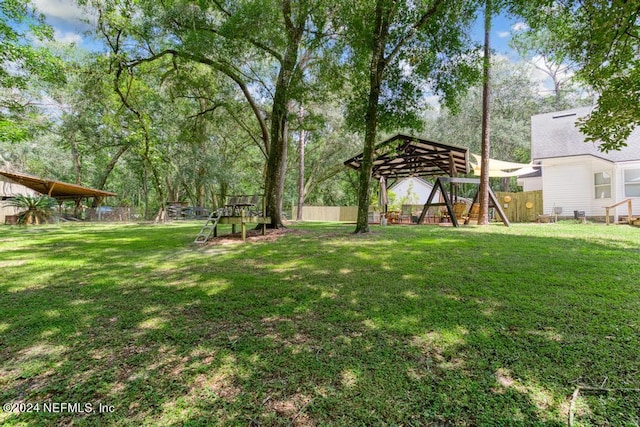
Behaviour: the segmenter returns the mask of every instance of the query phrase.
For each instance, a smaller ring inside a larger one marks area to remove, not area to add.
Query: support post
[[[244,208],[241,212],[241,230],[242,240],[245,241],[246,239],[246,224],[245,219]]]

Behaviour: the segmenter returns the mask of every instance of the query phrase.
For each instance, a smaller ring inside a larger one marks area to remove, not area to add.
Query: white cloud
[[[424,113],[426,114],[430,113],[434,113],[437,115],[440,111],[441,110],[440,99],[437,95],[429,95],[424,98],[423,101],[424,105],[429,109]]]
[[[38,10],[49,18],[58,19],[65,21],[78,21],[87,17],[85,11],[77,5],[74,0],[33,0],[33,3]]]
[[[526,23],[522,22],[517,22],[511,26],[511,30],[512,32],[516,32],[523,31],[529,29],[529,27]]]
[[[413,73],[414,68],[410,63],[408,60],[399,60],[399,65],[402,75],[406,77],[411,76]]]
[[[47,23],[54,29],[54,39],[58,42],[65,44],[75,43],[79,46],[88,43],[88,40],[82,35],[91,30],[97,20],[95,11],[77,5],[76,0],[32,0],[32,3],[39,12],[45,15]]]
[[[496,34],[498,34],[498,37],[503,38],[510,36],[511,33],[508,31],[500,31]]]
[[[538,94],[545,96],[552,94],[554,90],[553,80],[549,73],[555,73],[558,80],[564,82],[570,80],[574,74],[574,71],[565,66],[559,66],[547,60],[543,56],[537,55],[530,59],[531,64],[535,67],[532,74],[532,80],[538,83]]]
[[[66,44],[70,44],[74,43],[78,45],[82,43],[83,39],[81,35],[77,33],[69,31],[63,31],[57,28],[54,32],[54,36],[55,40],[61,43]]]

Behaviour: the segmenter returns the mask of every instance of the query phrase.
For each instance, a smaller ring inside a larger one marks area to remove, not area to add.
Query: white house
[[[550,214],[560,211],[559,216],[573,216],[574,211],[584,211],[587,217],[605,217],[605,206],[610,206],[627,198],[632,198],[634,214],[640,213],[640,129],[636,129],[627,140],[627,146],[620,150],[607,153],[599,151],[597,144],[585,141],[585,136],[579,131],[576,120],[589,114],[592,108],[588,107],[537,115],[531,118],[531,157],[533,162],[541,165],[541,177],[520,178],[525,190],[543,189],[543,213]],[[627,216],[626,204],[617,209],[616,215]]]
[[[424,205],[426,202],[433,188],[433,185],[424,179],[419,177],[410,177],[406,178],[403,178],[391,184],[388,191],[394,194],[395,196],[393,203],[399,205],[405,204],[420,205]],[[435,196],[438,197],[439,193]]]

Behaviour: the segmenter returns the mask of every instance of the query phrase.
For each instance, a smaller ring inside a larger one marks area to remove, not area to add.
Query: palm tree
[[[39,195],[35,196],[27,195],[18,195],[9,201],[8,205],[22,210],[24,210],[17,215],[17,220],[18,224],[39,224],[47,221],[52,216],[57,205],[57,200],[45,195]]]

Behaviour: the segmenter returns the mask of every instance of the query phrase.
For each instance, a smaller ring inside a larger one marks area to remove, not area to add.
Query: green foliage
[[[367,98],[369,94],[371,63],[371,51],[376,34],[373,26],[376,6],[388,7],[389,31],[384,36],[384,59],[379,65],[385,68],[381,72],[381,88],[377,120],[381,131],[389,131],[401,128],[421,130],[419,115],[430,106],[425,102],[427,97],[435,94],[441,101],[452,109],[456,108],[460,97],[472,83],[479,79],[480,56],[468,36],[469,27],[473,18],[476,5],[471,2],[465,2],[436,6],[436,12],[420,25],[420,18],[439,2],[401,2],[390,7],[387,2],[361,1],[356,8],[350,3],[344,3],[339,15],[340,24],[349,29],[337,46],[347,54],[342,56],[348,65],[345,73],[348,77],[352,94],[348,99],[348,123],[354,129],[363,130],[366,122]]]
[[[586,2],[573,0],[564,2],[530,2],[523,4],[518,12],[525,16],[534,32],[545,34],[545,40],[557,63],[569,62],[575,65],[577,78],[600,94],[594,114],[582,122],[582,129],[588,136],[588,140],[597,142],[603,151],[617,150],[626,145],[625,141],[632,129],[640,124],[640,109],[638,105],[638,81],[640,81],[640,62],[637,55],[640,50],[640,27],[638,23],[639,13],[636,2],[615,1],[611,2]]]
[[[421,122],[417,119],[417,106],[424,103],[427,89],[438,96],[454,109],[458,95],[479,75],[476,68],[468,65],[475,63],[478,58],[476,50],[471,48],[467,30],[474,17],[477,3],[463,1],[452,4],[437,0],[425,2],[375,0],[358,2],[359,8],[353,8],[350,3],[343,3],[335,27],[346,29],[342,47],[344,61],[348,66],[349,85],[354,89],[347,103],[348,121],[353,129],[364,131],[363,155],[358,186],[358,210],[356,233],[369,232],[367,216],[370,202],[371,173],[378,130],[387,130],[408,127],[413,129],[418,128]]]
[[[533,77],[537,69],[528,62],[522,61],[514,63],[504,57],[494,56],[492,61],[491,102],[491,158],[527,163],[530,159],[530,116],[551,110],[556,106],[556,97],[540,91],[540,87],[543,82]],[[425,120],[426,135],[443,142],[468,147],[473,153],[480,154],[481,122],[481,85],[475,85],[459,101],[460,107],[456,113],[446,108],[437,115],[426,115]],[[591,103],[589,99],[584,97],[579,89],[570,90],[568,83],[562,91],[562,104],[574,107]]]
[[[640,92],[640,60],[635,60],[635,68],[617,76],[609,78],[598,99],[596,108],[591,114],[580,121],[581,131],[587,135],[586,141],[598,143],[602,152],[608,152],[612,150],[619,150],[628,145],[626,141],[633,130],[640,126],[640,102],[627,102],[633,99],[637,99]]]
[[[112,66],[116,69],[122,84],[129,82],[126,95],[120,98],[131,98],[127,109],[137,111],[138,119],[149,123],[139,124],[143,130],[155,128],[156,122],[147,104],[136,101],[139,90],[131,76],[141,79],[145,73],[154,72],[154,67],[164,68],[163,78],[192,72],[201,65],[235,85],[235,93],[228,94],[223,102],[225,108],[243,97],[249,110],[253,113],[253,123],[248,125],[243,114],[236,115],[237,123],[259,147],[267,161],[262,181],[268,197],[268,208],[276,226],[280,224],[284,177],[287,158],[286,135],[289,107],[292,101],[313,98],[305,93],[309,85],[318,84],[309,69],[324,61],[314,52],[320,47],[326,11],[324,2],[302,0],[292,1],[273,0],[194,2],[177,0],[168,2],[145,1],[121,4],[115,1],[90,1],[100,12],[100,29],[114,54]],[[211,94],[216,88],[208,88],[206,82],[200,81],[197,87],[182,87],[183,93],[179,96],[190,97],[199,104],[195,115],[206,122],[206,114],[213,111],[213,107],[203,105],[212,100]],[[201,145],[207,126],[198,125],[200,135],[196,139]],[[157,193],[162,190],[157,169],[154,173]],[[148,161],[154,157],[144,149]],[[148,134],[149,144],[155,135]],[[202,180],[208,177],[199,174]]]
[[[8,205],[23,210],[18,213],[17,222],[22,225],[33,224],[40,224],[45,223],[51,218],[58,203],[55,199],[45,195],[17,195],[8,201]]]
[[[0,141],[23,141],[33,133],[33,115],[37,110],[33,107],[31,97],[27,92],[38,80],[58,84],[64,82],[64,75],[61,71],[61,61],[46,45],[38,46],[32,41],[43,43],[52,39],[53,31],[44,21],[44,17],[35,11],[28,0],[5,0],[0,3],[0,91]],[[35,89],[36,96],[41,96]]]

